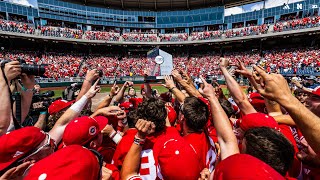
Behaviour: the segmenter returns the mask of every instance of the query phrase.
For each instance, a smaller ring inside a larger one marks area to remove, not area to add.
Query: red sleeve
[[[112,171],[112,179],[115,180],[120,180],[120,173],[118,169],[115,165],[110,164],[106,164],[106,168],[107,168]]]
[[[130,132],[129,134],[125,134],[122,139],[117,146],[113,157],[113,164],[120,170],[123,163],[124,159],[130,148],[134,140],[134,136],[136,132],[136,130],[128,130],[127,133]]]

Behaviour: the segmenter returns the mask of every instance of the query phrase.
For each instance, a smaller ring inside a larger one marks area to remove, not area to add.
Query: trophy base
[[[150,83],[155,82],[164,82],[164,80],[165,76],[150,76],[146,77],[146,82]]]

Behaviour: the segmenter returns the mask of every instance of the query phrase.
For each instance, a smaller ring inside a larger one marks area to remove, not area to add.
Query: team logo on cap
[[[97,130],[95,126],[91,126],[89,129],[89,134],[91,135],[95,135],[97,131]]]

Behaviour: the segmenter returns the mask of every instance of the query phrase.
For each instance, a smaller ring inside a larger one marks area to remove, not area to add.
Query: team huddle
[[[20,75],[21,81],[18,85],[21,89],[22,103],[22,123],[26,118],[35,85],[34,76],[21,73],[21,66],[18,61],[12,61],[2,65],[0,76],[1,92],[0,147],[0,179],[127,179],[131,180],[146,179],[273,179],[319,179],[319,162],[320,142],[319,131],[320,111],[319,107],[320,97],[320,88],[309,89],[296,82],[298,92],[293,96],[286,79],[280,74],[268,74],[264,68],[253,65],[253,71],[249,71],[239,59],[235,71],[248,79],[254,90],[247,95],[237,82],[229,68],[230,59],[221,58],[219,68],[225,79],[230,98],[226,97],[217,81],[208,82],[201,76],[196,83],[185,71],[174,69],[170,76],[165,76],[163,85],[168,91],[164,93],[155,92],[147,80],[148,75],[144,74],[145,80],[137,94],[132,82],[127,81],[120,88],[115,82],[108,95],[99,100],[97,107],[91,107],[91,101],[101,89],[99,85],[99,72],[95,69],[87,71],[81,90],[73,100],[58,99],[51,104],[48,109],[41,111],[37,123],[33,126],[22,127],[15,117],[10,102],[10,84]],[[300,93],[305,93],[306,98],[302,100]],[[315,78],[313,86],[318,83]]]

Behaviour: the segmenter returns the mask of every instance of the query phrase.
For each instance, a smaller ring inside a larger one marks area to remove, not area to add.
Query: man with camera
[[[20,127],[20,123],[22,123],[27,115],[31,104],[33,92],[33,88],[35,84],[34,75],[28,74],[22,71],[21,65],[19,61],[13,61],[9,62],[5,61],[1,62],[0,77],[0,90],[1,88],[0,99],[2,100],[0,108],[1,117],[0,118],[0,136],[4,134],[9,131],[11,131]],[[21,93],[21,109],[16,109],[13,102],[12,98],[13,90]],[[22,121],[18,123],[15,115],[17,111],[22,115],[18,118]],[[20,78],[22,84],[16,79]]]

